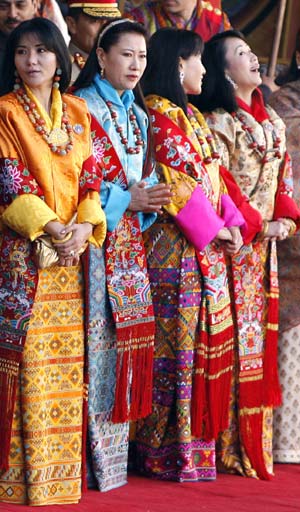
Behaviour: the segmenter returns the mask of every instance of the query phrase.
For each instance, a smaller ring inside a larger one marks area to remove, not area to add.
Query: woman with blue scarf
[[[148,142],[149,121],[138,84],[146,65],[146,41],[144,28],[139,24],[121,18],[107,23],[103,28],[85,66],[74,85],[75,94],[85,99],[92,117],[92,126],[94,154],[103,174],[103,183],[101,189],[101,202],[107,218],[108,234],[103,252],[99,254],[91,249],[89,256],[90,273],[86,288],[88,300],[87,314],[89,394],[88,407],[88,482],[104,491],[126,484],[129,422],[145,416],[151,411],[154,331],[154,318],[142,232],[153,223],[162,206],[168,203],[171,194],[168,185],[157,183]]]

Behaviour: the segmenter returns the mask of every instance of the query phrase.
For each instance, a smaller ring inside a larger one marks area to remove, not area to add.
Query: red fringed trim
[[[9,358],[9,354],[7,350],[1,348],[0,353],[0,437],[1,441],[0,460],[0,470],[8,471],[9,465],[8,463],[10,450],[11,435],[13,416],[14,405],[15,403],[18,380],[19,363],[21,358],[21,353],[18,361]]]
[[[242,443],[253,468],[255,468],[258,477],[265,480],[269,480],[273,477],[267,470],[264,459],[262,442],[263,424],[263,412],[261,411],[255,412],[250,410],[248,414],[243,411],[240,415],[240,432]]]
[[[112,413],[112,422],[119,423],[129,421],[134,421],[150,414],[152,407],[152,389],[153,367],[154,331],[154,323],[143,324],[143,328],[137,325],[130,328],[122,328],[122,333],[117,332],[117,351],[116,380],[115,401]],[[143,337],[141,337],[141,329],[143,333]]]
[[[219,345],[219,357],[210,358],[209,363],[208,399],[209,421],[207,428],[209,438],[217,438],[220,432],[224,431],[228,427],[229,417],[229,413],[230,395],[233,365],[234,352],[233,348],[234,344],[234,336],[233,327],[232,325],[224,331],[214,337],[214,341]]]
[[[234,353],[233,349],[234,341],[234,334],[232,322],[229,321],[230,325],[224,330],[217,334],[212,334],[202,331],[200,335],[201,344],[200,348],[196,351],[195,360],[195,375],[193,381],[193,393],[191,415],[191,423],[192,435],[196,437],[203,437],[207,439],[217,438],[220,432],[224,431],[228,427],[229,413],[229,405]],[[207,324],[212,325],[212,319],[209,319]]]
[[[266,334],[264,358],[263,383],[263,404],[266,406],[271,406],[276,407],[281,405],[281,391],[278,372],[278,328],[279,308],[277,275],[273,276],[271,272],[271,291],[268,303],[268,320]]]

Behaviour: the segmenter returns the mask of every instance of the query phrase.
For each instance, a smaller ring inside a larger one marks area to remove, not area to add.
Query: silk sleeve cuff
[[[32,241],[44,233],[43,228],[48,222],[58,220],[57,216],[48,206],[44,201],[37,196],[32,194],[24,194],[12,200],[14,201],[5,209],[2,215],[2,222],[9,227],[24,237],[29,239]]]

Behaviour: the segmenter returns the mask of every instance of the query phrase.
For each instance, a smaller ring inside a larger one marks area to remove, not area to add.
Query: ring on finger
[[[71,257],[74,257],[75,253],[74,250],[71,250],[70,253],[69,253]]]

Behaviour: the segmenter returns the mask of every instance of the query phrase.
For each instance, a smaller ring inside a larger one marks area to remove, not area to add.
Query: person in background
[[[57,25],[61,32],[63,36],[67,45],[69,43],[70,37],[68,33],[68,28],[61,9],[59,4],[57,0],[37,0],[37,15],[44,18],[48,19]]]
[[[69,50],[72,60],[72,71],[71,84],[75,81],[84,65],[90,52],[94,45],[98,32],[107,19],[115,18],[121,16],[120,12],[118,8],[118,3],[110,0],[100,0],[80,2],[73,0],[69,0],[68,5],[68,11],[66,16],[66,20],[70,36]]]
[[[278,286],[276,248],[277,242],[294,234],[299,217],[299,210],[292,198],[292,177],[289,157],[286,151],[285,128],[282,120],[272,109],[264,104],[262,94],[258,88],[261,83],[258,60],[240,32],[232,30],[216,35],[206,43],[203,59],[207,72],[204,79],[202,93],[194,102],[201,108],[208,112],[206,120],[217,141],[223,164],[230,172],[227,185],[230,194],[236,185],[260,216],[254,221],[248,223],[249,240],[236,255],[232,256],[229,266],[232,277],[232,302],[237,323],[235,352],[236,356],[231,402],[230,427],[221,435],[218,455],[221,468],[248,476],[269,479],[273,473],[272,446],[272,410],[282,402],[277,369],[278,310]]]
[[[59,30],[51,21],[41,18],[35,18],[22,23],[10,34],[5,59],[4,89],[0,101],[0,198],[1,204],[0,305],[0,434],[1,438],[0,467],[1,501],[31,505],[78,503],[83,483],[83,461],[85,457],[83,412],[87,385],[84,379],[84,309],[83,276],[79,255],[87,246],[93,244],[98,251],[106,235],[106,221],[99,199],[101,180],[92,153],[90,118],[84,101],[64,93],[70,83],[71,67],[67,47]],[[57,251],[57,263],[41,269],[34,255],[35,241],[47,233]],[[66,226],[76,216],[71,225]]]
[[[194,31],[200,35],[205,42],[207,40],[215,34],[231,28],[230,23],[226,15],[222,10],[220,0],[203,1],[201,0],[159,0],[157,1],[149,1],[138,7],[133,7],[129,5],[125,5],[124,15],[131,17],[145,26],[149,36],[153,34],[159,28],[171,26],[187,29]]]
[[[108,232],[103,253],[91,254],[92,279],[87,283],[90,314],[88,356],[89,384],[89,483],[104,491],[123,485],[127,482],[127,470],[129,423],[149,413],[151,409],[154,329],[153,309],[142,232],[152,224],[161,208],[170,198],[169,186],[157,183],[148,138],[149,120],[138,84],[146,65],[146,33],[141,25],[126,19],[119,18],[104,25],[84,67],[74,85],[75,93],[86,100],[92,119],[94,154],[104,164],[101,200],[107,218]]]
[[[21,2],[18,0],[1,0],[0,3],[0,66],[1,70],[3,61],[7,38],[14,28],[15,28],[23,21],[31,19],[36,16],[37,12],[37,5],[36,0],[24,0]]]
[[[243,244],[239,226],[244,226],[244,219],[227,194],[220,179],[219,156],[209,129],[201,113],[188,102],[187,94],[199,94],[205,70],[201,62],[203,43],[201,37],[194,32],[172,27],[158,30],[150,39],[147,68],[142,83],[147,105],[152,118],[156,167],[160,182],[170,184],[172,193],[171,203],[164,207],[156,222],[145,231],[144,235],[156,323],[154,353],[154,376],[151,414],[137,422],[135,438],[132,442],[134,466],[144,474],[156,478],[182,482],[216,479],[215,454],[215,437],[227,427],[228,422],[230,387],[233,362],[233,325],[224,251],[234,254]]]
[[[294,463],[300,463],[300,403],[299,398],[300,358],[299,346],[300,334],[300,313],[299,309],[300,297],[300,271],[299,264],[300,242],[299,230],[293,238],[288,239],[280,244],[278,248],[280,296],[279,349],[279,370],[283,395],[283,404],[274,414],[274,430],[273,453],[275,462]],[[300,149],[299,145],[300,135],[300,33],[298,33],[295,47],[289,67],[286,73],[277,78],[276,82],[281,86],[279,90],[270,96],[269,103],[283,120],[286,127],[286,135],[287,149],[291,157],[293,166],[294,188],[294,197],[299,205],[300,197]]]

